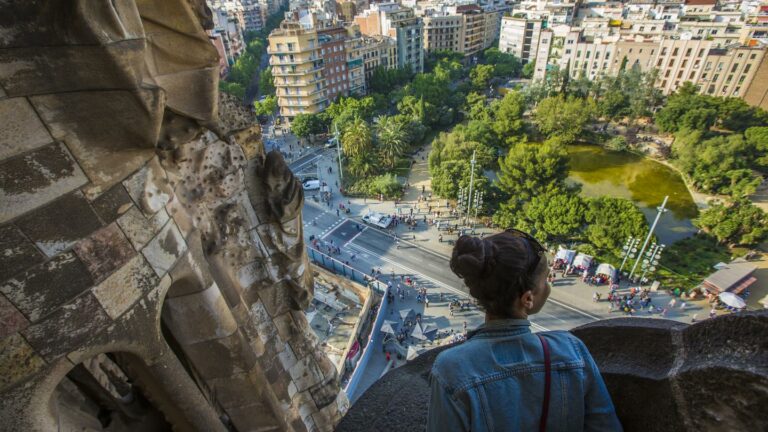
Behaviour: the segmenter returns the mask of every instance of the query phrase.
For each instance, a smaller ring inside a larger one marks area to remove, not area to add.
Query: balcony
[[[314,66],[310,68],[306,69],[302,69],[290,70],[283,71],[279,68],[273,68],[272,71],[273,76],[301,76],[324,70],[323,69],[323,65],[321,64],[318,66]]]
[[[298,65],[307,63],[319,60],[323,60],[319,58],[313,56],[304,59],[295,57],[293,59],[287,58],[282,59],[282,60],[275,56],[270,56],[269,63],[271,65]]]
[[[276,83],[276,87],[304,87],[316,84],[325,81],[325,78],[316,78],[309,80],[297,80],[280,83]]]
[[[316,88],[309,91],[294,91],[289,93],[282,89],[278,89],[277,96],[282,97],[308,97],[313,96],[317,94],[321,94],[325,90],[322,88],[318,89]]]

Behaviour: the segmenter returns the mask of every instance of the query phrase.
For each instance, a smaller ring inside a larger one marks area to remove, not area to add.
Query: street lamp
[[[655,229],[662,214],[667,211],[665,207],[668,200],[668,196],[665,197],[661,206],[657,208],[657,214],[651,227],[647,235],[643,245],[639,252],[639,256],[642,256],[646,252],[646,248]],[[632,269],[628,278],[631,281],[633,275],[637,267],[641,260],[639,258],[635,263]]]
[[[634,259],[637,252],[637,246],[640,240],[641,239],[630,236],[623,247],[623,251],[621,253],[623,260],[620,267],[619,272],[621,272],[628,259],[630,258]]]
[[[652,273],[656,271],[660,256],[665,247],[664,243],[660,245],[653,244],[647,253],[646,252],[647,259],[644,259],[642,264],[643,272],[640,278],[640,285],[642,288],[643,281],[647,272],[651,272]]]
[[[472,157],[471,161],[471,175],[468,195],[467,196],[467,203],[464,223],[465,225],[468,223],[469,213],[469,207],[472,202],[473,185],[474,179],[474,174],[476,162],[476,150],[475,150]]]
[[[334,138],[336,145],[338,155],[339,165],[339,181],[343,188],[343,176],[342,161],[342,157],[340,145],[340,140],[338,128],[338,125],[335,124],[334,127],[335,131],[334,134]]]

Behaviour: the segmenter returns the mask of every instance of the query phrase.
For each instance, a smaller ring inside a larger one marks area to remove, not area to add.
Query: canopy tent
[[[578,268],[582,270],[588,269],[592,263],[593,257],[582,253],[578,253],[575,257],[572,264],[573,267]]]
[[[576,251],[562,248],[560,246],[555,256],[555,260],[562,260],[566,265],[570,265],[573,261],[576,255]]]
[[[733,308],[741,309],[746,307],[746,302],[742,298],[737,295],[730,292],[723,292],[718,295],[719,299],[726,305]]]
[[[404,310],[400,310],[399,315],[400,313],[400,318],[404,321],[406,321],[415,317],[415,313],[413,309],[402,309]]]
[[[434,324],[427,324],[417,323],[414,327],[412,331],[411,336],[417,339],[422,340],[428,340],[433,341],[437,333],[438,329]]]
[[[607,263],[603,263],[598,266],[597,267],[597,271],[596,269],[595,274],[599,274],[604,275],[609,277],[613,277],[616,272],[616,267],[613,266]]]
[[[394,321],[385,320],[382,325],[380,331],[386,333],[395,335],[400,324]]]

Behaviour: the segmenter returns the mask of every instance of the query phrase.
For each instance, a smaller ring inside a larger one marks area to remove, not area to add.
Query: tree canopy
[[[565,144],[575,142],[582,134],[585,128],[590,122],[595,111],[594,102],[590,99],[584,99],[573,97],[566,98],[562,95],[546,98],[539,103],[534,114],[534,122],[537,126],[540,132],[549,137],[558,136]]]
[[[754,245],[765,239],[768,234],[768,217],[764,211],[745,199],[741,199],[729,204],[719,204],[702,211],[695,224],[717,238],[719,242],[740,245]]]
[[[511,196],[511,200],[521,204],[531,200],[534,196],[542,195],[548,191],[559,189],[564,189],[565,183],[568,173],[568,161],[567,152],[560,146],[547,142],[541,144],[518,144],[510,148],[506,157],[502,157],[499,161],[500,169],[497,182],[499,188]]]
[[[605,196],[588,200],[585,216],[588,225],[585,232],[587,240],[598,248],[612,253],[616,256],[620,255],[624,242],[631,236],[640,238],[646,234],[648,229],[647,222],[643,214],[637,206],[627,199]]]

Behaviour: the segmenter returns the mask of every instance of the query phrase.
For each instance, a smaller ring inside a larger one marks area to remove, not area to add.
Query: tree
[[[241,84],[233,82],[228,82],[223,80],[219,82],[219,90],[232,95],[242,100],[245,96],[245,88]]]
[[[497,182],[499,188],[510,195],[510,201],[517,204],[512,207],[521,207],[523,203],[531,200],[534,196],[541,195],[549,191],[559,189],[565,189],[565,180],[568,174],[568,160],[567,153],[562,147],[546,142],[542,144],[518,144],[510,148],[508,155],[499,160],[500,171]]]
[[[621,253],[621,249],[623,244],[629,236],[640,238],[646,234],[648,229],[646,220],[642,212],[634,203],[627,199],[604,196],[597,198],[588,199],[585,217],[588,224],[586,231],[587,240],[596,247],[617,256]]]
[[[493,103],[492,111],[495,115],[492,127],[501,142],[507,147],[526,140],[525,129],[525,124],[523,120],[523,116],[526,106],[524,97],[521,92],[514,91],[510,91],[500,100]]]
[[[540,102],[534,115],[534,122],[538,127],[541,132],[549,137],[558,136],[566,143],[571,143],[580,137],[586,126],[591,120],[594,110],[594,101],[571,97],[566,98],[559,94],[558,96],[546,98]]]
[[[764,211],[744,198],[731,203],[715,205],[701,212],[700,217],[693,222],[701,228],[715,236],[722,243],[729,243],[737,245],[753,245],[758,243],[768,236],[768,217]]]
[[[385,167],[394,168],[397,158],[400,157],[407,147],[407,134],[403,123],[396,121],[395,117],[385,116],[380,116],[375,121],[375,127],[379,153],[383,162]]]
[[[564,241],[577,237],[584,224],[586,207],[583,200],[579,194],[559,189],[553,189],[541,195],[534,196],[529,202],[525,204],[517,223],[518,227],[534,232],[537,238],[545,240]]]
[[[342,149],[345,155],[352,159],[363,160],[365,156],[370,156],[373,150],[372,143],[372,132],[370,127],[367,122],[360,117],[356,117],[345,129],[341,137]]]
[[[275,93],[274,79],[271,71],[271,67],[267,67],[266,69],[262,70],[259,76],[259,89],[261,95],[274,95]]]
[[[729,130],[737,132],[742,132],[752,127],[765,125],[768,121],[768,114],[758,107],[754,107],[749,105],[741,98],[728,97],[723,99],[717,107],[719,122],[722,127]]]
[[[254,104],[255,113],[258,115],[273,116],[278,107],[277,97],[273,95],[265,97],[262,101],[255,101]]]
[[[487,97],[484,94],[476,92],[472,92],[467,95],[465,99],[465,110],[468,114],[469,118],[475,120],[483,120],[487,121],[491,119],[493,113],[488,103]]]
[[[468,187],[472,171],[470,161],[474,153],[476,157],[475,178],[475,185],[480,191],[488,185],[488,179],[482,174],[482,170],[489,167],[493,162],[495,155],[494,149],[482,142],[472,141],[468,137],[466,128],[458,126],[450,133],[442,133],[433,141],[432,148],[428,160],[428,165],[432,181],[432,189],[436,195],[448,198],[456,198],[460,187]]]
[[[535,59],[530,59],[529,62],[522,66],[521,75],[523,78],[530,79],[532,78],[535,70]]]
[[[605,145],[606,148],[617,151],[624,151],[628,149],[629,145],[627,139],[621,135],[617,135],[607,141]]]
[[[746,130],[744,134],[746,141],[750,148],[750,152],[752,153],[752,158],[757,166],[763,168],[768,168],[768,127],[751,127]]]
[[[484,91],[489,88],[490,81],[494,75],[494,65],[486,65],[480,64],[472,68],[469,75],[473,88],[478,91]]]
[[[322,132],[322,122],[316,114],[298,114],[291,123],[291,130],[293,134],[300,138],[306,138]]]
[[[498,77],[512,78],[519,77],[521,72],[522,66],[519,58],[518,58],[512,54],[501,52],[498,48],[492,47],[484,50],[484,64],[494,65],[494,75]]]

